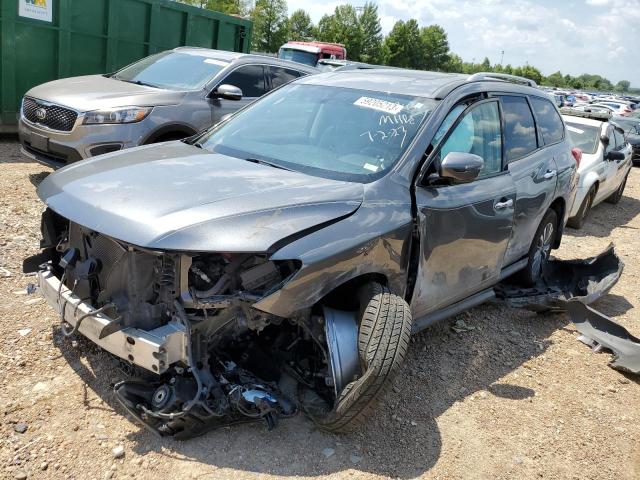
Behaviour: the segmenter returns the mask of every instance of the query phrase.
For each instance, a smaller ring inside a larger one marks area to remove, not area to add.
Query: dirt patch
[[[28,295],[25,289],[36,280],[20,273],[23,257],[38,252],[41,205],[33,187],[51,171],[20,156],[16,140],[0,137],[0,372],[0,477],[99,479],[103,478],[316,478],[522,478],[631,479],[640,478],[640,411],[640,387],[638,380],[608,368],[609,355],[595,354],[576,340],[576,331],[565,315],[539,315],[488,304],[459,315],[474,330],[454,334],[442,325],[414,337],[407,363],[376,415],[364,430],[349,436],[327,435],[302,416],[283,421],[273,433],[260,424],[226,428],[185,443],[158,439],[127,417],[114,398],[110,386],[122,377],[118,362],[81,340],[73,342],[60,337],[56,315],[38,295]],[[594,256],[613,240],[626,266],[621,282],[595,306],[627,327],[634,334],[640,337],[638,277],[640,273],[640,170],[633,169],[621,204],[596,206],[582,231],[568,230],[557,256],[564,258]]]

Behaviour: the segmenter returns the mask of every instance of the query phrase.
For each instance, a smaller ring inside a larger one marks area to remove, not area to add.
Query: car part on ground
[[[505,282],[495,288],[497,298],[503,301],[509,306],[515,308],[522,308],[538,312],[557,311],[565,311],[567,302],[574,301],[590,304],[605,295],[618,281],[624,268],[624,263],[615,252],[614,244],[610,244],[606,250],[596,256],[585,259],[567,260],[562,260],[551,258],[546,264],[543,275],[532,288],[525,288]]]
[[[578,339],[598,352],[603,348],[611,351],[614,356],[609,365],[615,369],[634,374],[640,374],[640,339],[634,336],[622,326],[596,310],[578,301],[570,301],[565,305],[572,321],[581,335]]]

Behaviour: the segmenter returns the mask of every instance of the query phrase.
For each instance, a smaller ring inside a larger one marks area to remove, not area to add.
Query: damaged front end
[[[61,331],[66,337],[79,333],[123,360],[142,369],[141,378],[127,379],[115,385],[115,393],[119,401],[137,418],[156,433],[185,439],[221,426],[263,419],[271,430],[279,418],[293,416],[301,405],[296,398],[310,398],[314,411],[330,410],[343,387],[359,374],[356,342],[357,328],[355,318],[343,312],[306,310],[291,318],[283,318],[253,308],[257,301],[279,290],[301,268],[298,261],[271,261],[265,253],[190,253],[153,251],[124,243],[66,220],[48,209],[43,216],[44,254],[25,262],[25,266],[45,260],[38,273],[41,290],[50,303],[60,313]]]

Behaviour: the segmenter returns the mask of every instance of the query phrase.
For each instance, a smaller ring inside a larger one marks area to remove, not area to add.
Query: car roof
[[[173,51],[195,55],[227,62],[230,63],[236,62],[251,63],[255,62],[281,66],[311,73],[317,73],[319,70],[313,67],[296,62],[293,62],[266,55],[250,54],[210,49],[199,47],[176,47]]]
[[[591,126],[600,127],[603,123],[607,123],[607,121],[588,118],[576,116],[568,115],[562,115],[563,119],[567,122],[571,123]]]

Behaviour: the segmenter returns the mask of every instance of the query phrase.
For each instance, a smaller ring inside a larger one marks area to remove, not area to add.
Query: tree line
[[[316,26],[305,9],[299,9],[288,15],[287,0],[182,0],[186,3],[234,15],[249,17],[253,22],[252,51],[275,54],[286,41],[309,41],[313,40],[343,44],[347,50],[347,56],[350,60],[413,69],[471,74],[479,72],[492,72],[512,74],[529,78],[541,85],[563,88],[640,93],[640,89],[630,87],[630,81],[623,80],[615,84],[600,75],[586,74],[578,76],[564,75],[559,71],[546,76],[536,67],[529,65],[519,66],[492,64],[487,56],[481,63],[463,61],[460,56],[450,51],[447,33],[440,25],[420,26],[417,20],[397,21],[387,36],[383,36],[377,4],[370,2],[357,8],[350,4],[338,5],[332,14],[324,15]]]

